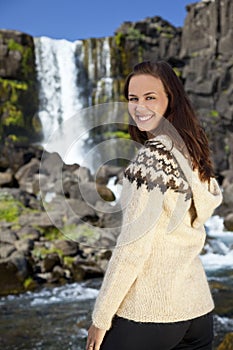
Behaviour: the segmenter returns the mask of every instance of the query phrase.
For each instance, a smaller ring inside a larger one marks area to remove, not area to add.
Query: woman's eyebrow
[[[157,94],[157,92],[155,91],[151,91],[144,94],[144,96],[146,96],[152,94]]]
[[[150,92],[146,92],[146,93],[142,95],[145,96],[152,94],[157,94],[157,92],[155,91],[148,91]],[[138,96],[136,94],[130,93],[129,92],[128,96]]]

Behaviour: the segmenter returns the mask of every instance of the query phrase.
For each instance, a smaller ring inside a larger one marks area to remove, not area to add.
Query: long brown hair
[[[171,66],[165,61],[156,61],[158,62],[145,61],[136,65],[133,70],[128,76],[125,81],[124,94],[126,99],[128,100],[128,89],[131,78],[136,75],[148,74],[160,79],[163,84],[164,88],[169,100],[167,109],[164,115],[164,118],[171,123],[178,132],[185,144],[190,155],[194,169],[198,169],[199,174],[201,181],[209,181],[210,177],[214,176],[214,172],[212,162],[210,156],[210,151],[206,134],[202,128],[198,119],[185,92],[182,82],[177,76]],[[140,131],[133,120],[129,124],[129,132],[133,140],[143,144],[148,140],[148,136],[146,132]]]

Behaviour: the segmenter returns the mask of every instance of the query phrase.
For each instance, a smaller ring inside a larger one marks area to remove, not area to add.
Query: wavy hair
[[[166,93],[168,97],[168,106],[164,116],[165,120],[171,123],[185,144],[191,158],[193,169],[198,169],[199,174],[201,181],[209,181],[214,175],[213,165],[210,156],[210,151],[207,137],[197,117],[185,91],[182,83],[175,73],[171,66],[165,61],[158,61],[154,62],[150,61],[145,61],[136,65],[133,70],[126,79],[124,89],[125,98],[128,100],[128,91],[131,78],[136,75],[143,75],[147,74],[160,79],[163,84]],[[139,130],[132,118],[131,119],[129,125],[129,134],[134,141],[144,144],[148,139],[147,133]]]

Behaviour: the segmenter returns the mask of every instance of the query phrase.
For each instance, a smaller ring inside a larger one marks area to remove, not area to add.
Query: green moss
[[[216,110],[211,110],[210,112],[210,116],[214,118],[218,118],[219,116],[219,112]]]
[[[182,76],[182,72],[176,67],[173,67],[173,70],[178,77],[180,78]]]
[[[192,52],[190,56],[193,58],[200,56],[200,52],[199,51],[197,52]]]
[[[18,143],[23,144],[27,144],[28,142],[28,138],[24,136],[17,136],[13,134],[9,134],[7,137],[9,141],[10,139],[13,143],[17,144]]]
[[[131,138],[129,134],[129,133],[121,131],[108,131],[110,132],[106,132],[105,131],[104,136],[106,139],[116,138],[120,138],[129,139]]]
[[[64,239],[64,235],[62,233],[59,229],[55,227],[50,227],[52,228],[48,228],[45,230],[40,230],[43,232],[41,232],[46,239],[48,241],[52,241],[60,239]]]
[[[9,127],[10,126],[15,126],[19,127],[19,126],[23,127],[24,125],[24,120],[22,111],[17,109],[17,107],[8,102],[2,108],[2,112],[4,116],[2,119],[2,125],[5,126]]]
[[[27,277],[29,278],[26,278],[23,284],[25,289],[27,290],[30,289],[31,286],[34,285],[34,281],[32,277]]]
[[[1,105],[0,109],[0,113],[3,117],[2,118],[2,127],[4,126],[8,127],[13,125],[14,126],[21,126],[21,127],[25,125],[23,114],[18,102],[21,91],[27,91],[28,87],[27,83],[5,79],[0,78],[0,96],[4,96],[5,102]]]
[[[8,44],[8,46],[7,44],[9,50],[15,51],[19,51],[19,52],[23,53],[23,46],[15,41],[13,41],[15,40],[11,38],[10,40],[9,38]]]
[[[172,39],[174,36],[174,34],[170,33],[163,32],[161,35],[161,37],[166,37],[164,38]]]
[[[33,71],[34,68],[31,63],[33,59],[33,52],[32,48],[28,46],[24,46],[18,43],[11,38],[8,42],[8,49],[12,51],[18,51],[21,53],[22,57],[21,63],[22,65],[22,72],[26,79],[27,78],[33,73]]]
[[[99,239],[100,233],[97,228],[91,226],[87,224],[81,224],[77,226],[73,225],[65,226],[63,230],[64,235],[68,238],[74,241],[83,243],[92,244],[93,244]]]
[[[39,259],[44,259],[48,254],[57,253],[62,259],[63,257],[63,251],[59,249],[54,247],[49,249],[44,247],[37,247],[33,249],[32,252],[33,257]]]
[[[32,48],[28,47],[27,46],[24,50],[22,58],[22,71],[25,77],[26,78],[27,78],[33,74],[34,66],[31,64],[29,63],[33,62],[33,53]]]
[[[17,221],[19,216],[22,212],[23,208],[23,205],[19,202],[14,199],[6,198],[8,199],[1,199],[0,197],[0,221],[4,220],[8,222],[15,222]]]
[[[124,45],[125,39],[125,34],[121,32],[117,32],[114,38],[115,38],[115,42],[118,47],[122,47],[123,43]]]
[[[0,83],[2,83],[5,88],[9,86],[10,84],[10,87],[17,89],[23,90],[27,90],[28,86],[26,82],[21,82],[16,80],[12,80],[0,78]]]
[[[127,39],[132,40],[139,40],[137,41],[144,39],[145,37],[145,35],[141,33],[138,29],[131,27],[130,27],[127,34]]]
[[[75,257],[65,256],[64,259],[64,265],[68,266],[66,267],[71,267],[73,263],[76,259]]]
[[[230,147],[227,143],[224,148],[225,153],[228,155],[230,154]]]

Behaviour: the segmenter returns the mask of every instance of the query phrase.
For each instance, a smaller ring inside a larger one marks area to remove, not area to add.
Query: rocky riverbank
[[[121,220],[121,212],[109,213],[106,209],[115,199],[114,193],[106,186],[110,177],[120,177],[121,168],[104,166],[99,171],[95,179],[87,168],[83,168],[76,164],[70,165],[64,164],[58,154],[43,152],[42,148],[37,146],[17,147],[7,144],[1,153],[0,162],[0,256],[0,295],[15,294],[50,284],[57,285],[103,276],[106,264],[111,254],[111,249],[118,233]]]
[[[43,287],[52,286],[59,286],[64,284],[83,281],[98,277],[103,277],[113,247],[121,225],[121,212],[114,203],[115,196],[108,186],[109,178],[119,182],[123,173],[121,167],[103,165],[95,176],[91,174],[90,170],[75,164],[69,165],[65,164],[57,153],[49,153],[39,146],[31,145],[16,145],[10,142],[2,148],[0,159],[0,295],[17,294],[27,291],[39,290]],[[222,317],[232,318],[232,286],[229,282],[232,270],[222,272],[226,277],[227,283],[214,278],[210,283],[216,305],[216,314]],[[224,218],[225,229],[232,230],[232,190],[231,172],[227,171],[222,183],[224,193],[224,203],[217,211]],[[225,254],[226,249],[215,239],[209,237],[205,249],[214,254]],[[220,349],[228,349],[229,340],[232,335],[228,333]],[[223,339],[220,331],[219,341]]]
[[[121,176],[122,171],[120,167],[104,165],[95,177],[91,174],[90,170],[75,164],[70,165],[64,164],[58,153],[48,153],[38,146],[16,146],[12,143],[8,143],[2,150],[0,160],[0,244],[0,275],[0,295],[23,292],[27,290],[50,284],[56,285],[84,280],[90,278],[103,276],[107,262],[111,254],[111,248],[114,246],[121,222],[121,212],[117,207],[110,204],[115,200],[114,194],[107,186],[109,179],[114,176],[118,181]],[[232,208],[233,204],[231,174],[228,170],[223,182],[224,196],[224,204],[218,209],[219,213],[225,215],[224,225],[228,230],[232,230],[233,220]]]

